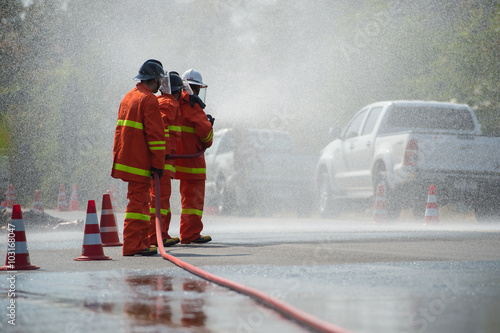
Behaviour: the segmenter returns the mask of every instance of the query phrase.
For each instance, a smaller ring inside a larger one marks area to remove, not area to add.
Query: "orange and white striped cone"
[[[218,213],[218,208],[214,206],[205,206],[203,210],[203,213],[207,215],[217,215]]]
[[[33,209],[39,211],[39,212],[43,212],[44,211],[43,207],[43,203],[41,197],[41,193],[39,190],[35,190],[34,199]]]
[[[90,199],[88,202],[86,222],[85,224],[83,245],[82,250],[82,255],[73,260],[79,261],[100,260],[111,260],[111,258],[104,255],[102,242],[101,237],[96,210],[95,201]]]
[[[57,209],[59,211],[66,211],[68,210],[68,206],[66,197],[65,188],[64,184],[61,184],[59,190],[58,198]]]
[[[69,210],[71,211],[75,211],[79,210],[79,204],[77,191],[77,187],[75,184],[73,187],[70,203]]]
[[[438,223],[439,221],[439,217],[437,201],[435,191],[435,186],[431,185],[429,189],[427,202],[426,207],[424,220],[424,224],[429,224]]]
[[[110,195],[106,193],[107,194],[103,194],[101,215],[100,228],[102,243],[104,247],[113,246],[123,246],[119,239],[115,216]]]
[[[387,216],[386,202],[384,186],[380,183],[377,188],[377,194],[375,200],[373,216],[373,222],[377,223],[378,222],[383,222],[387,220],[388,214]]]
[[[6,261],[5,266],[0,267],[0,270],[6,270],[10,271],[21,270],[28,270],[39,269],[40,267],[31,264],[28,249],[21,209],[20,205],[16,204],[13,207],[11,222],[8,226],[9,235],[8,236],[8,241]]]
[[[14,188],[12,184],[11,183],[8,187],[7,191],[5,192],[6,196],[6,201],[4,202],[4,206],[5,206],[12,209],[15,204],[16,204],[15,199],[15,195]]]
[[[116,201],[117,199],[115,187],[112,183],[110,186],[110,189],[106,191],[110,196],[112,205],[113,207],[115,214],[118,208],[117,201]],[[115,215],[115,220],[116,218],[116,214]]]

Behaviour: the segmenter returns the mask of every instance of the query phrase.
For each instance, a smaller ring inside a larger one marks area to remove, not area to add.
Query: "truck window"
[[[471,131],[475,129],[475,124],[469,111],[465,108],[456,108],[429,106],[396,106],[391,110],[387,120],[387,127],[394,129],[431,129],[454,130],[460,130]]]
[[[375,127],[375,125],[382,111],[383,107],[375,107],[371,109],[370,113],[367,118],[367,119],[363,128],[362,135],[366,135],[372,133]]]
[[[358,136],[362,124],[368,110],[369,109],[364,109],[354,117],[347,127],[343,134],[343,138],[346,139]]]
[[[293,141],[289,135],[285,133],[276,132],[258,131],[252,131],[252,143],[254,148],[258,150],[264,151],[281,152],[286,152],[295,149],[295,145]]]

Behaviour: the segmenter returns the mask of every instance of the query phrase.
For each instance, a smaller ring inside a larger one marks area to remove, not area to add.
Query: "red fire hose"
[[[191,273],[209,281],[215,283],[233,290],[253,298],[267,307],[280,313],[288,318],[293,320],[304,326],[319,332],[340,333],[349,333],[350,331],[324,321],[300,310],[282,301],[263,292],[215,275],[207,272],[166,253],[163,244],[161,228],[161,209],[156,209],[156,232],[159,252],[163,258],[184,269]],[[154,172],[155,194],[155,201],[156,207],[161,207],[160,194],[160,182],[158,174]]]
[[[166,155],[165,159],[186,159],[195,158],[200,156],[204,153],[206,149],[202,149],[202,150],[196,153],[190,154],[174,154]]]

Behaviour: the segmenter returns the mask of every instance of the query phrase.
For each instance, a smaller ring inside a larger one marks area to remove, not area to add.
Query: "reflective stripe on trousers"
[[[180,186],[181,202],[182,206],[180,226],[181,243],[188,243],[199,237],[201,232],[203,229],[202,217],[204,204],[205,188],[205,179],[180,179]]]
[[[148,235],[150,224],[149,208],[150,198],[149,190],[151,185],[151,181],[147,183],[129,181],[127,197],[129,200],[126,210],[123,233],[123,254],[126,255],[137,253],[149,247],[150,245]]]

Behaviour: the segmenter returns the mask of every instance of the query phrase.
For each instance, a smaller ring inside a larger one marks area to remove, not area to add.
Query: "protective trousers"
[[[160,179],[160,194],[161,216],[161,224],[162,240],[169,238],[171,238],[168,233],[169,226],[171,219],[170,199],[171,193],[171,179],[168,174],[164,174]],[[157,245],[156,228],[156,200],[155,189],[154,185],[150,188],[151,200],[150,219],[149,238],[150,244]]]
[[[180,184],[181,206],[182,206],[180,224],[180,238],[182,244],[189,243],[198,238],[203,228],[202,217],[204,204],[205,188],[205,179],[181,179]]]
[[[150,223],[150,192],[151,182],[147,183],[133,181],[129,181],[127,197],[129,200],[126,210],[123,233],[123,255],[128,255],[135,254],[150,247],[148,235]]]

